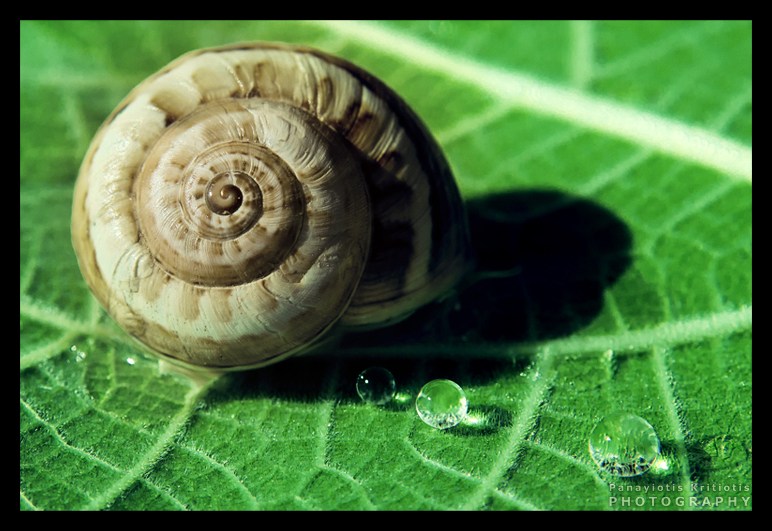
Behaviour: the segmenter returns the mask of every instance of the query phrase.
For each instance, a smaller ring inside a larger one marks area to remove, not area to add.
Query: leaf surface
[[[20,28],[20,509],[322,509],[345,510],[556,509],[750,509],[752,484],[752,31],[751,22],[420,22],[414,23],[22,22]],[[133,86],[188,50],[248,40],[283,41],[311,45],[349,59],[382,78],[411,104],[445,149],[468,205],[480,269],[475,281],[444,303],[431,305],[395,329],[349,338],[328,353],[289,360],[261,370],[227,375],[200,387],[177,374],[159,374],[158,362],[141,354],[94,300],[80,274],[69,238],[72,188],[83,156],[98,126]],[[618,409],[642,416],[656,428],[662,443],[662,459],[644,476],[622,480],[604,475],[588,455],[588,435],[598,420]],[[421,385],[435,378],[452,379],[464,388],[471,406],[467,421],[441,432],[421,422],[413,406]],[[362,403],[354,390],[357,373],[374,364],[388,368],[396,377],[398,398],[383,408]]]

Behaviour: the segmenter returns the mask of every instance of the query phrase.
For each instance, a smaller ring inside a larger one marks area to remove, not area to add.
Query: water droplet
[[[625,412],[615,412],[602,420],[594,429],[590,435],[589,446],[591,457],[601,469],[615,476],[626,477],[632,477],[642,474],[647,471],[658,457],[660,450],[660,441],[653,427],[643,418]]]
[[[77,345],[73,345],[69,348],[71,352],[75,353],[75,360],[76,362],[80,362],[84,360],[86,356],[85,352],[79,349]]]
[[[439,379],[430,382],[423,386],[416,400],[416,409],[421,419],[427,424],[438,429],[445,429],[455,426],[467,416],[468,404],[466,396],[462,388],[457,384],[449,380]]]
[[[376,405],[383,405],[389,402],[394,398],[396,390],[396,386],[394,378],[391,372],[384,368],[380,367],[371,367],[360,373],[357,379],[356,386],[357,391],[361,399],[368,403]]]

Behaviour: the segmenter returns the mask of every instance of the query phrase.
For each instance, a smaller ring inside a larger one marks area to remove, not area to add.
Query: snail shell
[[[75,187],[72,226],[73,244],[87,284],[107,312],[129,333],[160,358],[191,368],[237,370],[263,366],[309,349],[336,324],[343,329],[379,327],[399,321],[452,288],[472,268],[471,248],[463,203],[445,157],[418,117],[391,89],[370,74],[344,60],[307,47],[262,43],[248,43],[189,52],[137,86],[100,127],[85,157]]]

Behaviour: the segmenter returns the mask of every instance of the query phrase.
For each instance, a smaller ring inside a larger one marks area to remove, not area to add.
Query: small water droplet
[[[396,386],[394,378],[391,372],[384,368],[380,367],[371,367],[360,373],[357,379],[356,386],[357,392],[362,400],[368,403],[376,405],[383,405],[389,402],[394,398],[396,390]]]
[[[419,416],[426,424],[438,429],[446,429],[454,426],[461,422],[466,417],[468,409],[468,401],[462,388],[457,384],[449,380],[439,379],[430,382],[423,386],[416,400],[416,409]]]
[[[71,352],[75,353],[75,360],[76,362],[80,362],[84,360],[86,356],[85,352],[78,349],[77,345],[73,345],[69,348]]]
[[[647,471],[659,456],[660,448],[660,441],[653,427],[643,418],[625,412],[616,412],[604,418],[593,430],[589,439],[589,446],[591,457],[601,469],[614,476],[629,477],[640,475]]]

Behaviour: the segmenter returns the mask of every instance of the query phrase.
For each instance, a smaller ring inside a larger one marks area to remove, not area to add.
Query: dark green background
[[[752,28],[750,22],[535,22],[299,23],[21,22],[20,29],[20,509],[621,509],[622,496],[631,496],[632,509],[679,509],[679,500],[722,509],[752,507],[752,184],[746,166],[752,144]],[[351,339],[325,355],[290,360],[266,369],[229,375],[200,390],[178,375],[159,375],[157,362],[140,354],[94,301],[80,275],[68,235],[72,189],[82,156],[100,123],[135,84],[188,50],[246,40],[278,40],[312,45],[350,59],[383,78],[415,108],[445,149],[468,203],[481,270],[513,270],[511,275],[479,281],[443,305],[432,305],[398,329]],[[586,440],[597,420],[619,408],[647,418],[662,439],[663,458],[654,471],[629,481],[604,477],[589,457]],[[450,378],[467,390],[471,419],[451,430],[437,431],[422,423],[412,407],[418,389],[432,378]],[[721,170],[703,159],[705,145],[681,155],[657,146],[657,140],[686,125],[737,148],[740,163]],[[362,404],[354,389],[356,375],[369,365],[383,365],[396,375],[399,400],[381,409]],[[615,132],[642,116],[656,116],[662,125],[637,141]],[[506,96],[506,88],[523,75],[541,109]],[[577,119],[583,104],[610,104],[597,129]],[[576,97],[565,114],[551,91]],[[638,488],[640,492],[619,493],[620,486]]]

